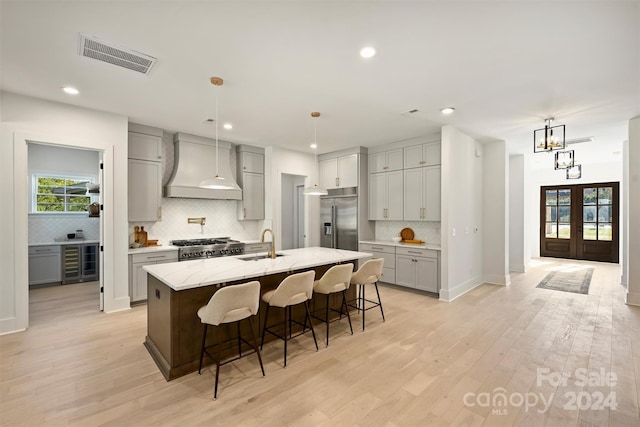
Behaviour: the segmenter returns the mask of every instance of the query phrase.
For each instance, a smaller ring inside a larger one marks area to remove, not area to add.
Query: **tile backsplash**
[[[228,200],[187,199],[177,198],[162,198],[162,220],[157,222],[143,222],[129,223],[129,233],[133,233],[135,225],[144,226],[149,239],[158,239],[160,244],[168,245],[170,240],[210,237],[229,237],[239,240],[257,240],[260,236],[262,221],[241,221],[237,219],[237,201]],[[206,222],[204,226],[197,224],[189,224],[186,219],[190,217],[206,217]]]
[[[391,240],[391,237],[398,236],[401,230],[407,227],[413,229],[415,237],[415,239],[423,240],[430,244],[441,244],[441,222],[403,221],[376,221],[375,226],[375,236],[376,240]]]
[[[67,214],[30,214],[28,218],[28,240],[29,244],[45,243],[53,242],[57,239],[62,238],[66,238],[67,234],[73,233],[80,228],[83,232],[85,240],[99,240],[99,226],[100,222],[99,218],[91,218],[86,214],[81,215]]]

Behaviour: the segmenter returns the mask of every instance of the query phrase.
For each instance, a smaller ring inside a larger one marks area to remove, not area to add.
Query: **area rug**
[[[586,268],[573,271],[552,271],[536,286],[539,288],[569,292],[584,294],[588,294],[591,280],[594,268]]]

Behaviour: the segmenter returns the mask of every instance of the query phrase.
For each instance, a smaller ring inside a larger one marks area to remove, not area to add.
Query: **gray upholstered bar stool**
[[[358,312],[362,309],[362,329],[365,330],[365,316],[366,310],[380,306],[381,313],[384,322],[385,320],[383,309],[378,289],[377,282],[382,275],[384,261],[383,257],[366,261],[357,271],[353,273],[351,280],[351,284],[358,285],[357,305],[351,307],[358,308]],[[368,285],[374,285],[378,299],[378,301],[369,300],[365,298],[365,290]],[[366,308],[367,302],[373,304]]]
[[[257,280],[243,284],[226,286],[216,291],[207,304],[199,309],[197,314],[204,325],[204,331],[198,373],[200,375],[205,352],[216,364],[216,373],[214,393],[214,401],[217,397],[218,382],[220,366],[236,360],[242,357],[242,341],[254,349],[259,361],[263,377],[265,374],[251,317],[255,316],[259,310],[260,284]],[[236,323],[237,327],[238,350],[239,354],[237,357],[221,362],[222,343],[220,339],[220,325],[228,323]],[[240,321],[248,318],[253,344],[241,337],[240,330]],[[215,326],[215,344],[206,347],[207,329],[208,325]],[[211,354],[207,349],[213,347],[218,347],[217,357]]]
[[[286,369],[287,359],[287,340],[305,333],[308,319],[316,348],[318,350],[316,338],[311,319],[308,303],[312,296],[313,290],[313,283],[315,275],[314,270],[300,273],[293,274],[285,278],[278,286],[275,290],[269,291],[262,295],[262,299],[267,305],[264,324],[261,341],[261,349],[264,343],[264,339],[267,332],[283,340],[284,342],[284,366]],[[267,324],[270,307],[278,307],[282,308],[284,312],[283,331],[281,336],[273,330],[276,324],[270,325]],[[299,304],[304,304],[306,312],[305,317],[304,324],[292,319],[292,307]],[[292,337],[292,322],[304,327],[301,332]],[[290,327],[287,333],[287,325]]]
[[[339,321],[342,318],[343,308],[345,309],[352,335],[353,333],[352,326],[346,299],[346,292],[349,288],[353,270],[353,264],[344,264],[340,265],[336,265],[327,270],[321,278],[315,281],[313,287],[314,293],[326,295],[325,319],[321,319],[313,315],[318,319],[324,321],[326,325],[326,345],[328,348],[329,340],[329,311],[332,310],[338,312],[338,310],[330,309],[330,295],[336,293],[342,293],[342,303],[339,311],[340,315]]]

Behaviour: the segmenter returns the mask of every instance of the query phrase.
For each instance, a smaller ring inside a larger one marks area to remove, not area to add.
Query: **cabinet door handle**
[[[423,160],[418,163],[420,164],[424,164],[427,162]]]
[[[148,260],[151,259],[166,258],[165,257],[164,255],[161,255],[157,256],[150,256],[146,257]]]
[[[157,214],[158,219],[161,220],[162,218],[162,207],[158,207]]]
[[[339,187],[339,177],[336,177],[335,182],[336,187]]]
[[[384,166],[383,169],[384,170],[388,170],[389,169],[388,166]]]
[[[371,249],[382,250],[384,250],[384,248],[380,247],[376,247],[372,246]]]
[[[246,218],[246,208],[243,208],[243,218]]]

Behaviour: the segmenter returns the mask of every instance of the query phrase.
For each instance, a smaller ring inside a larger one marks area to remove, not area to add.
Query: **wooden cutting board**
[[[425,243],[424,241],[420,240],[416,240],[410,239],[412,240],[403,240],[403,243],[416,244],[420,244]]]

